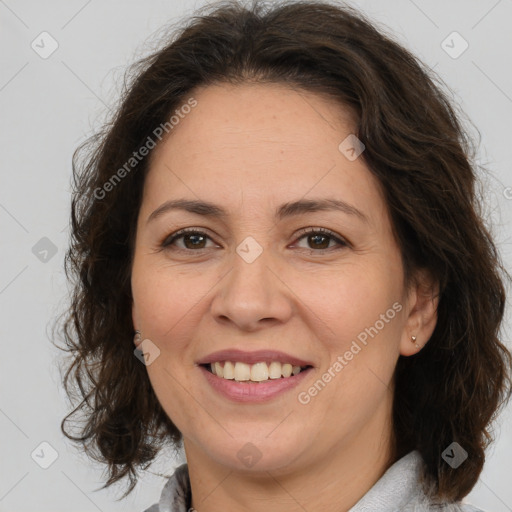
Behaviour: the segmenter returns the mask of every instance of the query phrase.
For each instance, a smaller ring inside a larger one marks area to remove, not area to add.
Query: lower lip
[[[301,371],[299,374],[285,378],[275,379],[271,379],[261,382],[249,382],[245,381],[239,382],[218,377],[209,371],[203,366],[199,366],[206,379],[213,389],[225,397],[234,401],[241,402],[251,402],[251,403],[268,401],[283,393],[292,389],[302,382],[310,372],[312,368]]]

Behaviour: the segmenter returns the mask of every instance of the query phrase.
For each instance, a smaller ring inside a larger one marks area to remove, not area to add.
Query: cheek
[[[146,265],[142,258],[139,262],[134,263],[132,275],[132,289],[136,314],[146,337],[152,336],[156,339],[163,339],[173,331],[179,328],[178,322],[190,315],[194,307],[212,286],[208,286],[206,275],[194,277],[190,274],[182,275],[177,271],[164,265],[155,265],[148,261]]]
[[[400,273],[393,272],[391,266],[384,268],[376,263],[369,264],[367,260],[365,264],[353,264],[332,275],[330,280],[324,282],[329,284],[320,289],[313,286],[313,281],[306,283],[302,293],[309,291],[309,305],[321,320],[315,334],[328,352],[328,360],[322,370],[332,375],[324,375],[326,379],[332,379],[333,385],[328,385],[329,389],[325,394],[332,408],[331,414],[345,414],[346,409],[357,408],[357,404],[367,404],[366,414],[382,400],[387,391],[399,353],[399,344],[402,327],[401,308],[401,287]]]
[[[316,402],[313,406],[319,415],[325,414],[339,419],[336,428],[342,428],[345,421],[347,430],[353,421],[364,422],[375,410],[389,392],[389,387],[399,353],[400,332],[402,328],[400,274],[393,274],[388,267],[385,271],[377,265],[355,264],[332,276],[329,282],[329,287],[322,290],[316,289],[310,284],[303,290],[310,289],[310,307],[321,320],[321,328],[316,330],[317,336],[327,350],[328,359],[319,378],[326,382],[330,382],[322,393],[323,399]],[[359,412],[351,419],[347,417],[347,410]],[[322,407],[326,402],[330,403],[328,412],[324,413]]]
[[[187,427],[187,416],[184,412],[190,408],[190,395],[182,390],[190,388],[189,381],[193,367],[192,358],[189,352],[190,344],[197,320],[194,316],[194,306],[198,308],[198,302],[210,287],[206,285],[205,278],[197,277],[193,279],[189,277],[181,276],[179,272],[164,265],[156,265],[147,259],[141,258],[134,262],[132,273],[132,288],[136,316],[140,324],[144,338],[150,339],[159,349],[159,356],[146,368],[153,389],[159,401],[170,418],[180,431]]]
[[[376,264],[361,261],[357,263],[352,263],[329,273],[312,275],[302,274],[293,285],[299,297],[304,297],[304,301],[318,317],[322,319],[326,328],[330,328],[344,340],[354,336],[379,320],[381,314],[385,314],[393,305],[402,298],[399,279],[395,277],[396,273],[389,267],[381,268]],[[396,318],[393,310],[389,316]],[[397,322],[390,322],[385,325],[390,325]]]

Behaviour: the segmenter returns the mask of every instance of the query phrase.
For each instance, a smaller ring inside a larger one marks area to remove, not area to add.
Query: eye
[[[161,244],[162,249],[171,249],[181,251],[197,251],[208,248],[206,245],[211,238],[206,233],[195,228],[185,228],[167,236]],[[306,239],[311,246],[306,248],[315,253],[327,251],[333,249],[333,246],[329,247],[332,241],[340,248],[348,247],[349,243],[344,240],[331,231],[324,228],[306,228],[300,232],[301,234],[298,240]],[[181,241],[183,245],[176,244],[177,241]]]
[[[302,235],[298,240],[306,239],[310,246],[305,249],[310,249],[314,252],[322,252],[334,248],[329,246],[330,242],[334,241],[338,245],[338,249],[349,246],[348,242],[342,239],[333,232],[324,228],[307,228],[301,231]]]
[[[173,245],[176,245],[176,241],[182,239],[185,246],[183,247],[177,246],[177,250],[183,250],[181,251],[206,249],[205,245],[206,241],[212,239],[207,234],[194,228],[187,228],[178,231],[168,236],[161,244],[162,248],[169,248]]]

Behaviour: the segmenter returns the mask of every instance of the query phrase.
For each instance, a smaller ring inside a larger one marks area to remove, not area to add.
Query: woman
[[[354,10],[318,2],[297,2],[265,7],[226,3],[193,20],[165,47],[143,61],[114,119],[96,139],[82,166],[76,166],[72,217],[73,239],[67,258],[67,271],[77,279],[64,333],[74,359],[64,379],[78,384],[83,401],[62,423],[64,433],[109,467],[107,486],[129,476],[131,492],[137,481],[137,469],[146,469],[163,445],[183,446],[187,460],[166,483],[160,501],[147,511],[294,510],[320,511],[477,510],[461,502],[475,484],[483,467],[491,420],[510,396],[511,356],[497,337],[504,310],[503,270],[493,241],[478,214],[471,144],[446,96],[415,58]],[[65,429],[65,421],[83,409],[87,425],[75,436]]]

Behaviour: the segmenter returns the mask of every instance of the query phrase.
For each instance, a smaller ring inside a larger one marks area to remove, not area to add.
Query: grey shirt
[[[425,494],[419,481],[420,472],[423,462],[421,455],[418,451],[412,451],[393,464],[374,485],[349,512],[427,512],[432,511],[455,512],[485,512],[466,503],[455,503],[440,505],[433,504]],[[187,464],[183,464],[177,468],[174,474],[170,477],[165,485],[158,503],[143,512],[190,512],[191,504],[191,495]]]

